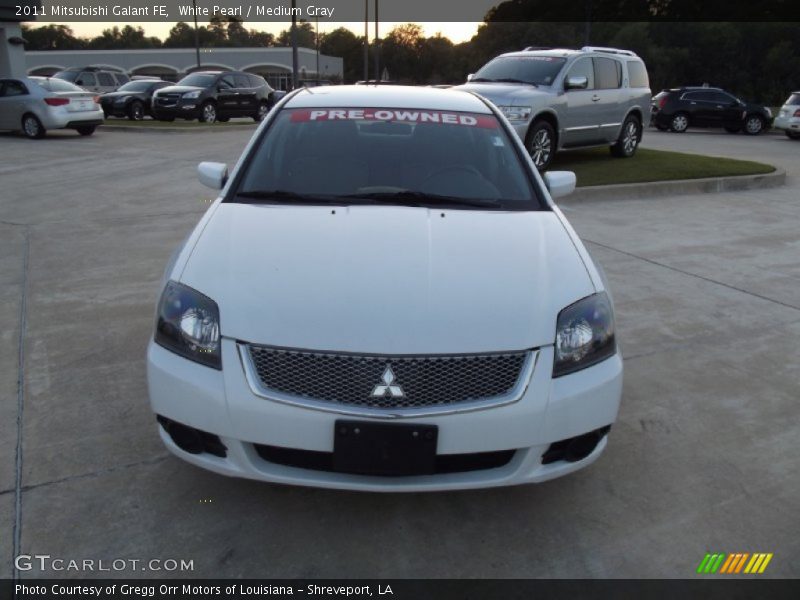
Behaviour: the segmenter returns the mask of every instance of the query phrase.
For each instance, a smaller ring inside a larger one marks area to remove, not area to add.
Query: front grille
[[[493,400],[507,396],[513,391],[521,376],[528,355],[527,351],[479,355],[433,356],[420,357],[340,354],[281,349],[250,345],[249,350],[253,365],[262,386],[266,389],[309,400],[373,409],[407,409],[450,406],[462,403]]]

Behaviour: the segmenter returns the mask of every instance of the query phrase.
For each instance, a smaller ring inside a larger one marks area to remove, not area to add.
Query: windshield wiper
[[[287,201],[292,204],[332,204],[343,205],[348,203],[347,196],[318,194],[308,194],[295,192],[284,190],[249,190],[237,192],[237,197],[278,201]]]
[[[501,203],[497,200],[485,198],[467,198],[455,196],[432,194],[416,191],[407,190],[395,192],[377,192],[358,194],[350,194],[342,197],[350,199],[361,199],[400,203],[406,205],[424,207],[432,205],[438,206],[447,205],[478,207],[500,207]]]

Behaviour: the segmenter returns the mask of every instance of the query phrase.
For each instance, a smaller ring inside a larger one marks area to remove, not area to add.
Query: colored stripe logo
[[[696,572],[700,574],[761,574],[765,571],[773,556],[773,553],[733,553],[729,554],[721,553],[707,553],[699,565]]]

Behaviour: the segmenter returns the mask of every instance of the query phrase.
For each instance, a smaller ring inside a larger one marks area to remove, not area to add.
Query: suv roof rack
[[[585,46],[580,49],[586,52],[600,52],[604,53],[624,55],[624,56],[639,57],[634,52],[627,50],[605,47]]]

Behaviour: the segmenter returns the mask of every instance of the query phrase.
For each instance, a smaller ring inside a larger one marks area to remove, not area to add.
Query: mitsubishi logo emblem
[[[383,383],[376,385],[372,393],[372,397],[383,397],[390,396],[393,398],[399,398],[404,396],[402,388],[398,385],[394,384],[396,378],[390,365],[387,366],[382,376]]]

